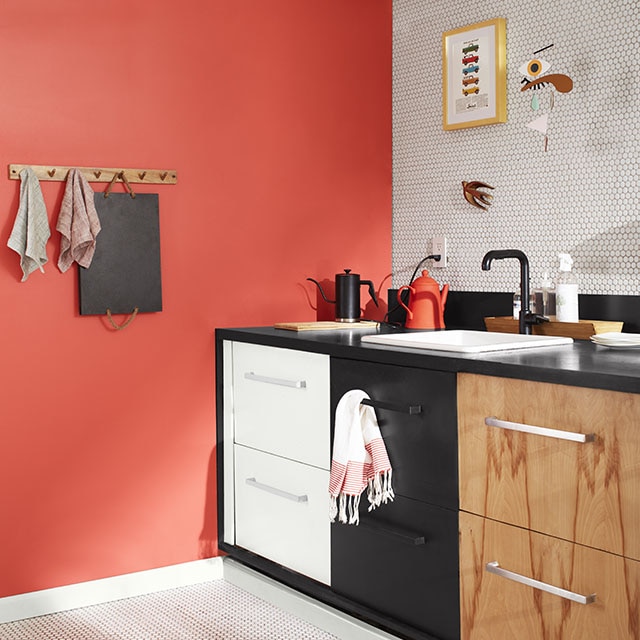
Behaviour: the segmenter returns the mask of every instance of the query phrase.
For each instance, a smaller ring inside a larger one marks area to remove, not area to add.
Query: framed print
[[[472,127],[503,122],[507,121],[506,104],[506,21],[503,17],[490,20],[443,33],[443,129],[448,130]]]

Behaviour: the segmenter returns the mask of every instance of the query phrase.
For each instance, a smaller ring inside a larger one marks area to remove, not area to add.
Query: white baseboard
[[[241,564],[225,556],[224,561],[224,580],[228,582],[329,633],[342,640],[398,640],[398,638],[305,595],[300,593]]]
[[[329,606],[319,602],[255,571],[229,558],[218,557],[175,565],[38,591],[0,598],[0,624],[79,608],[224,578],[228,582],[254,595],[343,640],[397,640],[396,636],[386,633]]]
[[[223,565],[221,557],[216,557],[107,578],[0,598],[0,624],[18,620],[102,603],[218,579],[223,578]]]

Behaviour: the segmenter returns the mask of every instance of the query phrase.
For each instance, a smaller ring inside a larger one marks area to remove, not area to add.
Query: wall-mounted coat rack
[[[89,182],[111,182],[115,179],[130,183],[159,184],[177,184],[177,172],[173,170],[109,168],[99,167],[76,167],[44,165],[9,164],[9,179],[19,180],[21,170],[30,167],[40,181],[66,181],[69,170],[73,168],[79,169]]]

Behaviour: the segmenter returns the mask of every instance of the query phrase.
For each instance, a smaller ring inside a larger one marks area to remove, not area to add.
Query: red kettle
[[[448,284],[443,285],[442,292],[436,281],[428,275],[428,271],[423,270],[421,277],[416,278],[410,285],[402,286],[397,293],[397,299],[399,303],[406,311],[406,318],[405,327],[411,329],[445,329],[444,310],[449,288]],[[410,290],[409,301],[409,306],[405,305],[401,298],[401,292],[406,289]]]

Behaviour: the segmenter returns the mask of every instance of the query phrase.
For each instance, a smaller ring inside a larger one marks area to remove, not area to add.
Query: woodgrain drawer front
[[[235,442],[327,469],[330,463],[329,440],[329,356],[323,355],[235,342],[233,346],[233,372],[235,431]]]
[[[513,638],[520,640],[640,640],[640,563],[632,560],[466,513],[460,512],[460,529],[461,630],[463,640],[490,640]]]
[[[235,450],[236,530],[236,544],[296,571],[326,584],[330,584],[330,534],[328,486],[328,471],[236,445]]]
[[[460,507],[467,511],[640,560],[640,500],[637,495],[640,484],[640,395],[460,373],[458,380],[458,404],[460,459]]]

